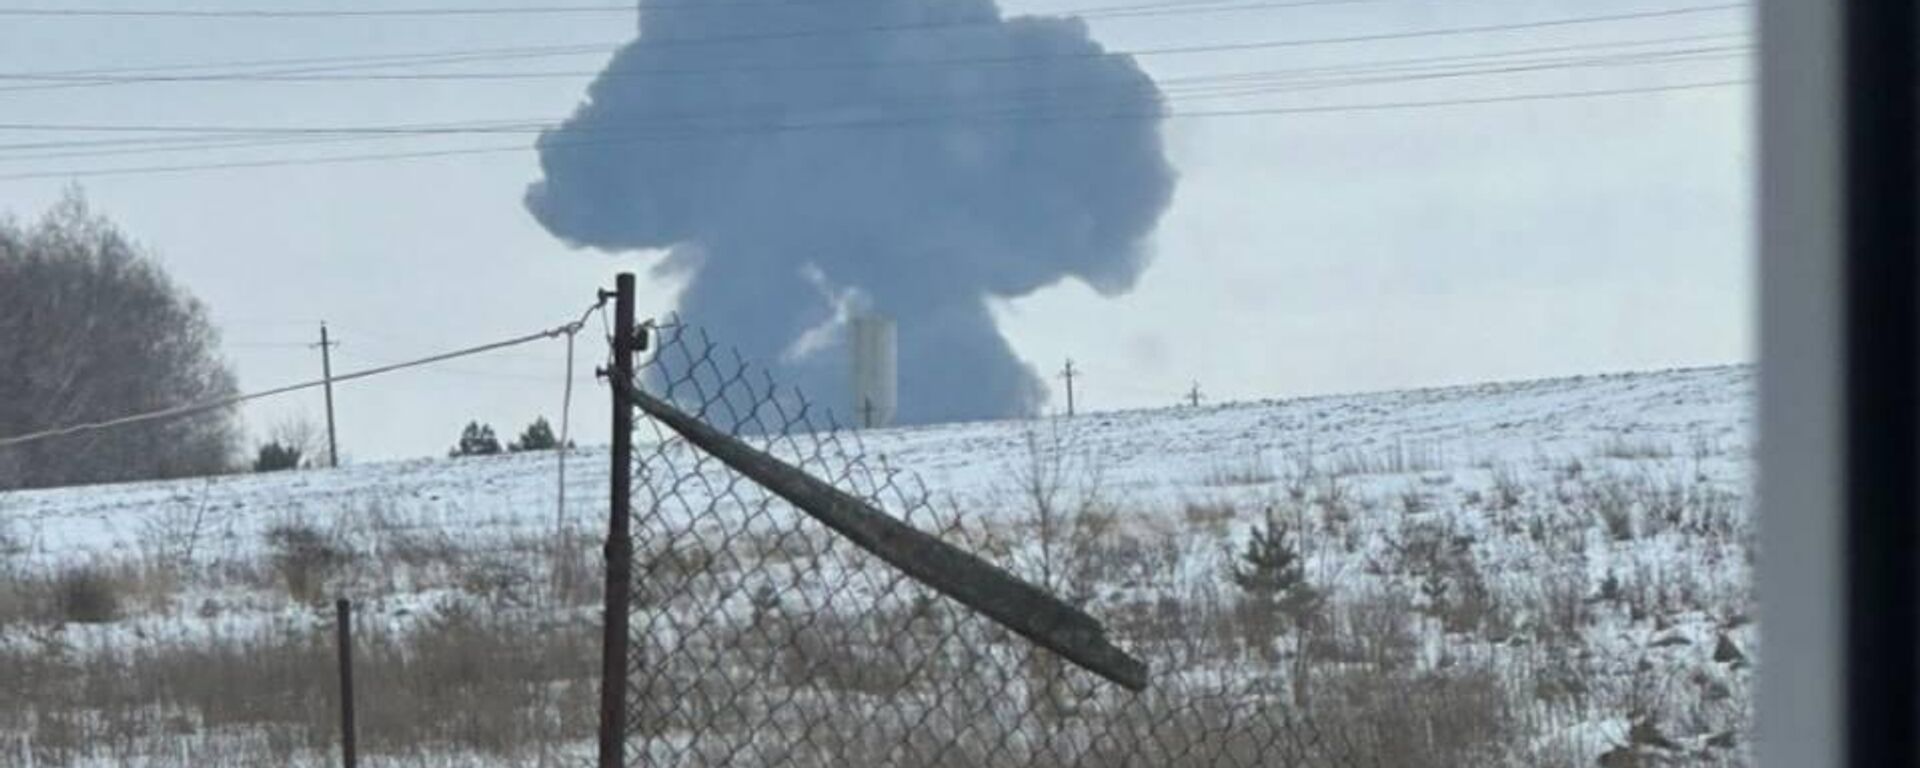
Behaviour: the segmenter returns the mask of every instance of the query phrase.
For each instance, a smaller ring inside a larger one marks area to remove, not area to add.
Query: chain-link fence
[[[1177,629],[1133,636],[1117,627],[1113,639],[1152,666],[1151,685],[1137,694],[1093,676],[904,575],[649,418],[636,423],[633,507],[634,573],[627,756],[631,764],[674,766],[1198,766],[1331,765],[1351,763],[1309,723],[1285,692],[1266,678],[1195,654]],[[1012,537],[989,535],[992,524],[938,503],[917,477],[864,450],[858,433],[836,429],[831,417],[693,328],[672,323],[658,330],[638,376],[644,391],[925,531],[1007,566]],[[1046,587],[1050,575],[1010,569]]]

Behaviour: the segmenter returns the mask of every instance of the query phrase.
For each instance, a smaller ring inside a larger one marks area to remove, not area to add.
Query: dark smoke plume
[[[1130,291],[1149,258],[1143,242],[1170,201],[1175,175],[1161,151],[1161,92],[1129,57],[1106,54],[1077,19],[1000,16],[992,0],[662,0],[642,7],[642,34],[616,54],[573,117],[538,141],[544,178],[530,186],[525,203],[545,228],[578,248],[670,250],[655,271],[685,279],[678,311],[813,395],[838,406],[848,378],[842,324],[850,311],[870,308],[898,321],[900,421],[919,422],[1018,416],[1038,411],[1047,390],[1000,334],[988,309],[991,297],[1020,297],[1064,278],[1078,278],[1106,296]]]

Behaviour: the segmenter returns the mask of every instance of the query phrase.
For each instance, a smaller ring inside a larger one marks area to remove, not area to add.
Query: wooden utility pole
[[[337,468],[338,462],[330,356],[330,349],[339,343],[330,341],[327,327],[324,321],[320,324],[320,341],[318,345],[322,353],[323,373],[328,441],[329,468]]]
[[[1068,357],[1061,375],[1065,382],[1067,397],[1067,416],[1072,417],[1075,412],[1074,378],[1078,372],[1074,369],[1072,360]]]
[[[630,491],[633,409],[629,388],[634,386],[633,355],[635,350],[634,319],[635,277],[630,273],[621,273],[616,277],[614,333],[611,368],[601,370],[608,377],[612,394],[611,477],[608,534],[604,549],[606,568],[601,701],[598,754],[598,768],[625,768],[626,698],[631,574]]]

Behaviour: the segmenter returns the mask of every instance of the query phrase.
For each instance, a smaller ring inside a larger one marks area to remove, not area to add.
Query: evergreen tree
[[[299,447],[292,445],[285,445],[275,440],[261,446],[252,467],[255,472],[268,472],[295,469],[300,466],[303,454]]]
[[[1302,561],[1293,541],[1291,528],[1268,507],[1264,524],[1256,524],[1230,575],[1233,582],[1245,594],[1244,617],[1249,643],[1271,660],[1275,656],[1271,641],[1278,635],[1282,616],[1298,624],[1305,621],[1320,606],[1321,596],[1305,579]]]
[[[450,457],[490,455],[501,453],[502,448],[491,427],[477,422],[470,422],[464,429],[457,445],[450,452]]]
[[[551,450],[558,447],[558,441],[550,425],[544,417],[540,417],[525,429],[517,441],[509,445],[509,449],[515,452],[528,451]]]

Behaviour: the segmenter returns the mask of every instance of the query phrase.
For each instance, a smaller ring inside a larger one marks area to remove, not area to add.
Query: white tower
[[[881,427],[891,424],[897,412],[897,343],[895,326],[892,320],[878,315],[860,315],[851,320],[853,422],[863,428]]]

